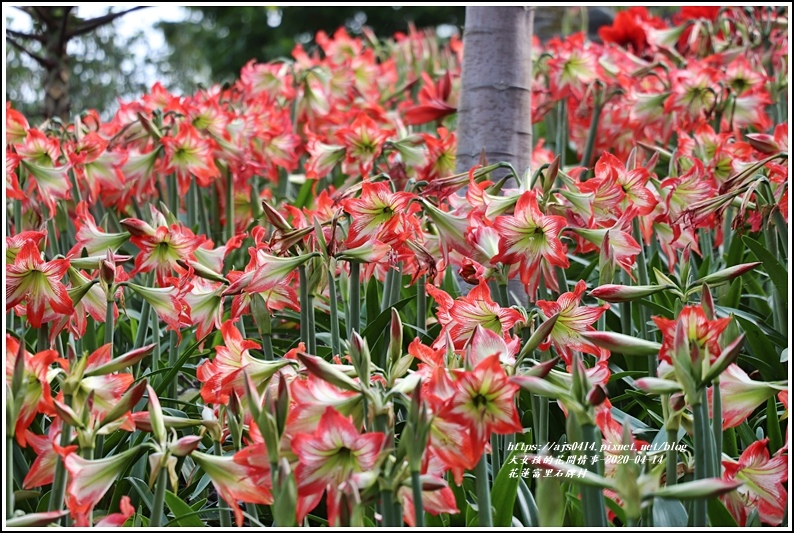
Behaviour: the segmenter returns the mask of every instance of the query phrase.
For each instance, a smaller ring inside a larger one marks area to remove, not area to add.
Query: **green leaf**
[[[539,527],[538,509],[534,498],[528,486],[523,478],[519,478],[519,488],[517,496],[523,521],[526,525],[526,527]]]
[[[194,500],[199,497],[199,496],[207,487],[210,483],[210,477],[205,473],[201,478],[193,491],[193,494],[190,495],[190,499]]]
[[[708,505],[708,516],[711,527],[728,528],[732,528],[737,527],[737,524],[733,517],[722,502],[717,498],[709,500]]]
[[[520,450],[513,450],[499,471],[494,481],[491,491],[491,497],[492,505],[495,510],[493,522],[493,527],[510,527],[521,473],[521,466],[510,463],[511,459],[517,456]],[[513,471],[515,475],[511,477]]]
[[[677,528],[687,527],[688,515],[685,508],[681,502],[677,500],[670,500],[659,498],[654,498],[653,505],[653,523],[654,527],[661,527],[666,529]]]
[[[367,340],[368,345],[374,347],[379,337],[385,332],[388,334],[387,326],[391,318],[391,307],[379,313],[379,314],[374,320],[370,321],[368,316],[368,323],[365,328],[362,336]],[[412,300],[417,296],[415,294],[395,303],[392,307],[399,311]]]
[[[132,477],[123,478],[128,481],[133,487],[139,495],[149,511],[152,509],[153,495],[144,481],[138,478]]]
[[[611,498],[605,496],[605,502],[607,507],[614,513],[616,517],[621,523],[626,524],[625,512],[621,506],[615,501]]]
[[[537,487],[536,492],[537,496],[539,525],[543,528],[550,528],[562,526],[565,512],[565,498],[561,488],[559,480],[552,477],[547,477],[541,476],[537,481]]]
[[[366,315],[366,325],[369,325],[370,321],[375,319],[380,311],[380,300],[378,291],[378,287],[380,283],[374,275],[367,284],[366,289],[366,309],[365,307]]]
[[[200,528],[207,527],[198,515],[194,514],[196,511],[175,494],[170,491],[166,490],[165,495],[165,501],[175,518],[169,522],[169,526],[189,527]]]
[[[167,373],[154,388],[156,393],[158,396],[162,394],[168,384],[176,380],[179,372],[181,368],[187,361],[198,349],[201,344],[211,333],[210,333],[187,348],[177,361],[174,366],[169,369]]]
[[[784,306],[787,307],[788,301],[788,270],[767,250],[765,246],[745,235],[742,239],[758,260],[762,262],[764,267],[773,283],[781,298]]]
[[[764,364],[756,366],[765,381],[772,381],[786,378],[786,371],[785,366],[780,365],[777,351],[769,339],[755,323],[738,316],[735,317],[745,333],[746,340],[752,354]]]

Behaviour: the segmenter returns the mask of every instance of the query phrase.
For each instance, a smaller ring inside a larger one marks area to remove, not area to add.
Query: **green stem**
[[[714,450],[715,452],[713,459],[714,463],[714,473],[715,475],[721,472],[722,446],[723,439],[722,436],[723,428],[722,430],[723,421],[722,410],[721,393],[719,385],[719,378],[713,382],[712,393],[712,425]]]
[[[161,332],[159,326],[159,318],[156,313],[151,313],[151,324],[153,341],[155,345],[155,348],[152,353],[152,362],[150,370],[153,372],[158,370],[160,360],[162,355],[161,340]]]
[[[389,308],[391,304],[391,297],[393,290],[392,286],[394,282],[395,272],[394,268],[388,268],[386,273],[384,282],[383,287],[383,293],[381,301],[381,312]],[[375,317],[370,317],[370,312],[368,308],[368,323]]]
[[[147,332],[148,332],[150,307],[149,302],[144,299],[141,308],[141,312],[135,339],[134,344],[135,349],[142,347],[145,341]],[[147,283],[151,283],[150,282],[147,277]]]
[[[391,307],[399,301],[401,293],[402,285],[402,263],[400,260],[395,266],[390,295],[389,300],[389,307]]]
[[[165,495],[168,479],[167,469],[161,468],[158,475],[155,488],[155,493],[153,499],[149,527],[161,527],[163,516]]]
[[[50,258],[54,258],[59,253],[56,238],[55,219],[51,218],[47,221],[48,241],[50,252]]]
[[[491,470],[494,474],[494,477],[500,471],[502,462],[501,461],[500,453],[502,449],[500,443],[499,435],[495,433],[492,433],[490,438],[491,448],[491,454],[490,458]]]
[[[349,290],[350,296],[349,300],[350,314],[347,325],[348,329],[348,339],[352,338],[352,331],[360,332],[360,305],[361,301],[360,288],[360,264],[356,262],[349,262],[350,270]]]
[[[787,264],[788,254],[788,226],[783,217],[780,210],[776,209],[773,213],[772,217],[776,231],[778,235],[778,242],[780,246],[780,250],[785,256],[780,263]]]
[[[380,491],[381,500],[380,504],[381,508],[381,513],[383,518],[382,527],[397,527],[399,525],[395,519],[394,512],[394,507],[392,502],[393,498],[393,491],[385,489]]]
[[[169,343],[168,364],[170,368],[173,368],[176,364],[179,358],[179,353],[177,345],[177,339],[176,332],[170,330],[169,335]],[[167,390],[167,396],[170,398],[177,399],[177,394],[178,374],[168,383]]]
[[[48,336],[49,323],[44,323],[37,329],[37,341],[36,348],[39,352],[50,348]]]
[[[176,217],[178,217],[179,202],[178,195],[178,188],[177,179],[175,174],[171,174],[167,176],[168,207],[172,214]]]
[[[23,230],[22,209],[22,204],[20,200],[13,200],[14,216],[14,221],[16,234],[20,234]]]
[[[202,189],[197,189],[196,196],[196,203],[198,211],[199,227],[201,232],[206,235],[210,235],[211,227],[207,210],[204,197],[202,193]]]
[[[337,295],[336,291],[335,262],[332,260],[329,266],[328,279],[329,301],[330,315],[331,341],[332,355],[341,355],[341,346],[339,326],[339,319]]]
[[[222,528],[230,528],[232,525],[230,510],[221,496],[218,494],[218,505],[220,524]],[[213,444],[214,454],[220,457],[223,455],[221,443],[216,440]]]
[[[252,218],[256,220],[261,214],[260,212],[261,208],[259,204],[259,197],[260,187],[259,176],[255,175],[251,179],[251,190],[250,197],[252,214]]]
[[[197,216],[196,211],[196,204],[195,200],[196,192],[196,183],[192,179],[187,192],[186,200],[186,218],[187,226],[192,229],[196,221]]]
[[[479,527],[493,527],[493,521],[491,505],[491,489],[488,477],[488,459],[484,451],[474,470],[479,522]]]
[[[221,219],[220,214],[220,195],[219,188],[217,183],[213,183],[210,197],[211,205],[210,222],[213,239],[221,237],[221,227],[220,223]]]
[[[314,295],[309,293],[307,297],[308,311],[307,315],[308,321],[307,331],[308,341],[308,349],[310,354],[316,355],[317,350],[315,325],[314,304]]]
[[[420,473],[417,471],[412,471],[411,474],[412,489],[414,506],[415,522],[415,527],[425,527],[422,495],[422,487],[420,477]]]
[[[84,336],[84,348],[87,352],[92,353],[97,349],[96,332],[96,322],[92,317],[88,316],[86,322],[86,332]]]
[[[64,500],[66,485],[66,470],[62,459],[59,455],[56,460],[56,464],[48,510],[49,511],[59,511],[63,509]],[[63,421],[60,438],[59,445],[64,448],[70,444],[71,438],[71,427]],[[71,408],[72,398],[71,394],[64,394],[64,403]],[[63,524],[66,525],[66,518],[63,518]]]
[[[585,147],[582,158],[580,162],[580,166],[589,167],[597,133],[601,113],[602,109],[602,105],[598,96],[596,96],[594,100],[594,107],[592,116]]]
[[[678,475],[677,472],[677,465],[678,461],[677,452],[675,448],[678,442],[678,430],[675,428],[667,428],[667,441],[670,447],[670,448],[666,453],[666,485],[669,486],[676,484]]]
[[[607,519],[605,509],[605,503],[601,487],[594,487],[585,485],[581,485],[580,490],[583,507],[584,523],[585,527],[607,527]],[[598,450],[601,445],[601,441],[596,436],[596,427],[591,423],[586,423],[581,426],[582,436],[584,442],[588,449],[593,449]],[[599,474],[599,465],[588,461],[586,467],[591,473]]]
[[[711,459],[708,455],[710,449],[710,445],[708,435],[710,431],[708,421],[707,405],[698,399],[699,403],[693,407],[694,415],[694,444],[695,480],[709,479],[711,470]],[[705,527],[707,518],[707,499],[698,499],[693,501],[692,516],[692,527]]]
[[[9,434],[6,439],[7,445],[5,453],[6,453],[6,470],[5,474],[6,478],[6,518],[12,517],[14,513],[14,463],[13,459],[14,453],[14,438]]]
[[[232,174],[229,170],[227,170],[226,197],[226,236],[229,241],[233,238],[235,233],[234,222],[234,182]]]
[[[265,360],[271,361],[274,360],[274,353],[272,341],[271,316],[269,311],[265,306],[265,312],[266,314],[261,333],[262,337],[263,349]]]
[[[104,336],[104,344],[111,343],[110,349],[112,355],[113,351],[114,333],[115,328],[114,319],[114,305],[115,301],[111,299],[107,303]]]
[[[537,406],[537,430],[536,443],[544,446],[548,441],[548,427],[549,405],[549,398],[537,395],[537,401],[532,405],[533,409]],[[541,280],[538,289],[538,299],[543,300],[548,300],[548,295],[547,290],[545,285],[545,281]],[[540,353],[540,357],[542,362],[549,360],[549,353],[547,350]]]
[[[426,275],[422,273],[419,277],[416,288],[417,292],[417,319],[416,326],[421,332],[425,332],[426,328],[427,301],[426,290]]]
[[[739,455],[738,450],[736,434],[734,428],[729,428],[723,431],[723,444],[724,452],[731,457],[736,457]]]
[[[309,350],[308,328],[309,330],[309,315],[312,311],[309,307],[308,282],[305,265],[301,265],[298,267],[299,273],[299,293],[300,315],[300,339]],[[317,355],[311,352],[311,355]]]

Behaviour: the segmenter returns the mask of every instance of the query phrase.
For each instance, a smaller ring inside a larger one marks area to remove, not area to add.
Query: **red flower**
[[[731,459],[721,461],[724,468],[723,478],[730,481],[734,480],[744,482],[734,491],[720,497],[741,528],[745,526],[749,512],[757,508],[760,520],[768,525],[780,526],[784,517],[788,501],[786,489],[784,485],[788,479],[788,462],[786,456],[778,456],[771,459],[767,448],[768,438],[755,442],[744,450],[738,461]]]
[[[24,244],[15,258],[13,264],[7,265],[6,270],[7,279],[6,284],[6,312],[26,300],[26,314],[32,327],[39,328],[45,320],[45,310],[48,305],[54,313],[70,315],[74,312],[73,303],[64,285],[61,280],[68,269],[70,264],[68,259],[54,259],[47,262],[42,260],[40,252],[36,243],[31,240]]]
[[[501,434],[510,434],[522,431],[522,425],[515,406],[514,398],[520,386],[510,382],[497,356],[491,356],[478,364],[473,370],[461,372],[453,383],[455,391],[443,412],[444,417],[469,427],[472,438],[472,445],[477,448],[472,455],[476,458],[480,456],[492,433]]]
[[[537,200],[537,191],[526,191],[518,200],[513,215],[497,217],[494,226],[501,235],[499,246],[499,254],[490,261],[510,264],[518,262],[521,280],[528,288],[528,293],[533,293],[539,282],[540,267],[542,260],[551,265],[567,268],[570,264],[566,256],[566,248],[559,239],[560,234],[567,224],[563,217],[554,215],[545,215],[540,211]]]
[[[404,123],[410,125],[418,125],[433,121],[442,119],[447,116],[456,112],[457,108],[448,104],[452,86],[451,77],[448,71],[437,80],[434,84],[431,78],[426,72],[422,72],[422,77],[424,84],[418,95],[419,104],[411,107],[406,110],[404,117]]]
[[[659,19],[650,15],[645,7],[637,6],[617,13],[611,26],[599,27],[598,34],[604,43],[613,43],[626,48],[639,55],[643,53],[648,45],[646,27],[664,28],[663,22]]]
[[[181,196],[186,194],[192,177],[196,178],[200,186],[205,187],[209,186],[215,179],[220,177],[220,172],[215,164],[213,157],[213,143],[206,139],[202,138],[196,128],[184,121],[179,127],[179,131],[175,137],[165,136],[160,140],[165,148],[165,157],[162,161],[162,174],[176,173]]]
[[[659,328],[663,335],[663,341],[660,353],[660,359],[672,364],[671,354],[674,346],[675,332],[678,322],[683,322],[690,344],[694,343],[700,350],[707,349],[712,363],[721,355],[721,349],[717,339],[728,325],[731,319],[727,318],[712,320],[708,320],[701,306],[687,306],[681,312],[676,321],[659,317],[653,317],[654,321]]]
[[[311,434],[303,433],[295,435],[291,442],[292,450],[300,461],[295,473],[301,500],[307,498],[313,501],[327,489],[331,499],[340,484],[350,479],[353,474],[371,470],[375,465],[386,436],[382,433],[360,434],[351,421],[337,412],[334,408],[329,406],[325,411],[315,431]],[[299,516],[297,521],[302,522],[304,516]]]
[[[547,341],[540,345],[541,350],[546,349],[553,343],[558,353],[565,361],[568,366],[572,364],[572,350],[593,354],[600,357],[606,354],[604,350],[595,346],[585,339],[581,334],[586,331],[596,331],[592,326],[609,307],[609,305],[597,306],[579,306],[581,298],[587,288],[584,280],[579,280],[573,292],[567,292],[561,295],[556,302],[538,301],[537,304],[546,320],[559,312],[559,316],[551,332]]]
[[[418,227],[418,222],[413,214],[419,209],[419,205],[411,202],[416,196],[407,192],[401,192],[393,193],[387,182],[363,182],[360,199],[351,198],[343,201],[343,207],[346,212],[351,215],[351,223],[347,243],[348,247],[353,248],[365,243],[373,236],[384,243],[394,245],[402,242],[414,235]]]
[[[429,292],[439,305],[438,320],[451,337],[456,349],[462,349],[478,325],[494,332],[510,341],[508,331],[518,322],[526,320],[520,311],[510,308],[503,308],[493,301],[490,295],[490,290],[483,279],[478,286],[471,290],[467,296],[453,300],[439,289],[430,290],[431,285],[427,285]],[[443,341],[444,337],[443,332],[439,336],[439,340]],[[446,298],[441,298],[442,293]]]

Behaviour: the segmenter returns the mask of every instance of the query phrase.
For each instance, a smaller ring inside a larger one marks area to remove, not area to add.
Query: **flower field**
[[[788,18],[769,8],[684,7],[666,21],[637,6],[621,12],[594,44],[581,33],[533,43],[531,168],[483,159],[474,168],[456,169],[456,129],[464,41],[413,30],[381,41],[375,35],[317,34],[317,51],[296,46],[291,59],[245,65],[236,82],[177,97],[159,83],[104,122],[94,110],[36,125],[6,104],[6,252],[5,525],[10,526],[348,526],[655,527],[788,525],[788,513],[788,76]]]

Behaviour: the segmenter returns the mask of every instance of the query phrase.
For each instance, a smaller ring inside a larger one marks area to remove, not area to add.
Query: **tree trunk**
[[[44,108],[45,118],[57,117],[65,121],[69,120],[70,109],[69,86],[70,72],[68,64],[68,55],[66,51],[66,43],[61,41],[57,34],[48,39],[45,57],[52,62],[45,66],[45,76],[44,91],[45,95]]]
[[[465,172],[479,162],[483,149],[489,163],[510,162],[520,174],[529,166],[530,140],[530,72],[529,11],[523,7],[479,7],[469,6],[466,11],[460,104],[458,111],[458,140],[456,160],[457,172]]]

